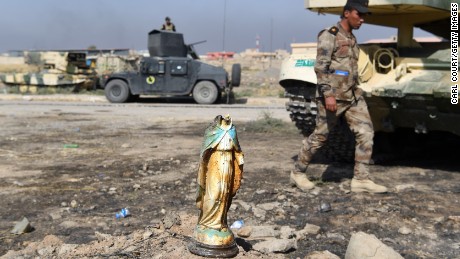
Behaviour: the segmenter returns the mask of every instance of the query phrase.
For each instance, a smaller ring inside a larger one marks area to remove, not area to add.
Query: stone
[[[42,257],[46,258],[47,257],[52,257],[52,255],[55,251],[55,248],[51,246],[52,247],[45,247],[37,250],[37,254],[41,256]]]
[[[407,235],[413,232],[407,227],[404,226],[398,229],[398,233],[405,235]]]
[[[315,195],[313,196],[318,196],[320,194],[321,188],[317,187],[316,187],[310,191],[310,194]]]
[[[265,203],[256,205],[256,207],[262,209],[266,211],[270,211],[275,209],[276,208],[280,206],[280,203],[278,202],[272,202],[268,203]]]
[[[320,206],[319,207],[319,211],[323,213],[326,212],[328,212],[332,210],[332,207],[330,203],[328,202],[323,202],[325,201],[321,202]]]
[[[304,228],[302,230],[298,231],[295,232],[296,238],[298,240],[304,239],[307,235],[317,235],[320,231],[321,228],[318,226],[311,224],[306,224]]]
[[[268,239],[270,240],[263,241],[255,244],[253,247],[254,250],[264,253],[284,253],[297,249],[297,241],[294,239]]]
[[[141,185],[139,184],[134,184],[133,187],[134,190],[136,191],[140,189],[141,187]]]
[[[345,237],[342,235],[338,233],[327,233],[326,236],[328,239],[344,240],[345,240]]]
[[[247,238],[251,236],[253,229],[251,226],[244,226],[237,231],[237,235],[240,237]]]
[[[33,229],[30,224],[30,223],[26,217],[23,217],[23,219],[15,225],[15,226],[11,231],[12,234],[19,234],[28,233],[32,231]]]
[[[292,228],[288,226],[282,226],[280,229],[280,238],[283,239],[288,239],[292,238],[295,234],[295,229]]]
[[[339,189],[346,194],[350,193],[352,191],[346,187],[345,186],[345,185],[349,186],[350,184],[350,182],[348,181],[344,182],[343,182],[339,185]]]
[[[308,254],[304,259],[340,259],[340,257],[326,250],[324,251],[315,251]]]
[[[390,247],[386,245],[378,239],[373,235],[362,232],[357,232],[352,235],[347,248],[345,256],[345,259],[357,259],[361,258],[384,259],[403,259],[403,257]]]
[[[252,208],[252,211],[255,217],[262,219],[262,220],[265,219],[266,211],[262,209],[258,208]]]
[[[148,230],[143,233],[143,238],[144,240],[150,238],[154,233],[151,231]]]
[[[238,203],[245,211],[249,211],[252,207],[250,204],[244,201],[240,200],[234,200],[233,203]]]
[[[165,229],[169,229],[173,226],[176,225],[181,225],[181,221],[180,217],[177,213],[173,211],[170,211],[166,213],[162,220],[162,222],[164,226]]]
[[[76,200],[72,200],[70,204],[70,207],[75,208],[78,206],[78,202]]]
[[[49,213],[47,214],[54,220],[56,220],[62,218],[62,214],[61,211],[55,210],[53,211],[52,211]]]
[[[238,205],[234,203],[232,203],[229,209],[231,211],[236,211],[238,209]]]
[[[112,236],[109,234],[107,234],[96,231],[95,233],[95,237],[96,237],[98,241],[102,241],[110,239]]]
[[[58,225],[61,227],[67,229],[80,227],[81,225],[78,223],[74,221],[64,221]]]
[[[449,216],[448,219],[455,222],[460,222],[460,216]]]
[[[286,195],[280,195],[277,197],[277,201],[278,200],[282,201],[286,199]]]
[[[252,226],[252,230],[251,239],[255,239],[272,238],[276,237],[280,235],[280,231],[276,229],[279,227],[275,226]]]
[[[75,248],[79,245],[75,244],[63,244],[58,248],[57,252],[59,256],[63,256],[63,255],[67,254],[72,251],[76,249]]]
[[[395,192],[399,192],[409,189],[415,189],[415,184],[399,184],[401,185],[397,185],[393,188],[395,188]]]

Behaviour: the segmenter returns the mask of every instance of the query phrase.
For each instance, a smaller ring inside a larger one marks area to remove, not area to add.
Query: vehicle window
[[[150,74],[154,74],[158,73],[158,66],[156,64],[152,63],[153,64],[149,64],[148,73]]]
[[[171,64],[171,75],[186,75],[187,73],[187,61],[172,61]]]
[[[158,65],[158,73],[163,74],[165,73],[165,65],[164,61],[160,61]]]

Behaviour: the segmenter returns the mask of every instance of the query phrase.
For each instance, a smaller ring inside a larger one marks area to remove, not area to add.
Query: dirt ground
[[[198,258],[188,252],[187,247],[198,213],[194,205],[199,153],[205,127],[211,122],[208,118],[189,120],[185,118],[165,119],[147,115],[141,117],[115,113],[103,107],[92,107],[92,112],[64,112],[56,105],[45,112],[29,112],[17,113],[3,109],[0,115],[0,254],[4,258]],[[275,130],[262,130],[250,121],[235,121],[241,146],[245,155],[244,180],[227,218],[230,223],[241,218],[249,226],[287,226],[300,231],[307,223],[321,227],[319,233],[298,240],[298,248],[280,254],[265,254],[252,248],[259,240],[237,238],[240,252],[237,258],[303,258],[311,252],[328,250],[343,259],[351,235],[358,230],[372,234],[406,258],[460,258],[460,163],[458,159],[458,145],[442,144],[418,146],[414,155],[399,159],[386,160],[371,166],[374,180],[391,188],[391,192],[381,195],[357,194],[349,192],[349,183],[352,176],[352,165],[315,163],[308,169],[319,187],[308,193],[301,192],[289,185],[289,173],[302,138],[289,122],[284,122]],[[24,216],[30,221],[33,231],[15,236],[9,232]],[[130,208],[131,216],[119,219],[114,215],[124,207]],[[331,211],[322,212],[319,208],[325,201],[331,205]],[[273,204],[273,209],[263,209],[260,204]],[[78,147],[69,147],[65,144],[78,144]]]

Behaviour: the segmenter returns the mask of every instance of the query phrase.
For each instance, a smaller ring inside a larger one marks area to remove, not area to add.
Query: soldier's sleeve
[[[335,34],[330,31],[332,30],[323,30],[318,36],[317,54],[315,66],[315,70],[317,77],[317,82],[324,97],[335,96],[332,84],[330,75],[331,73],[330,68],[332,55],[335,45]]]

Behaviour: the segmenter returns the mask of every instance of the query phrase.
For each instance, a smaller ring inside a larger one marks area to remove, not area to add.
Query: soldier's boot
[[[308,166],[296,161],[295,166],[295,170],[291,171],[290,178],[290,182],[292,186],[295,186],[303,191],[307,191],[312,189],[315,187],[314,183],[309,180],[306,174],[307,167]]]
[[[351,182],[351,191],[356,193],[360,192],[377,193],[385,193],[389,190],[385,186],[377,184],[372,181],[368,179],[366,179],[362,180],[353,178]]]
[[[295,186],[305,192],[306,191],[313,189],[315,187],[314,183],[310,181],[305,173],[291,171],[290,178],[290,182],[292,186]]]
[[[379,185],[375,183],[369,179],[369,169],[367,164],[356,162],[355,164],[354,173],[354,177],[351,182],[351,191],[353,192],[357,192],[380,193],[386,193],[388,190],[385,186],[381,185]]]

